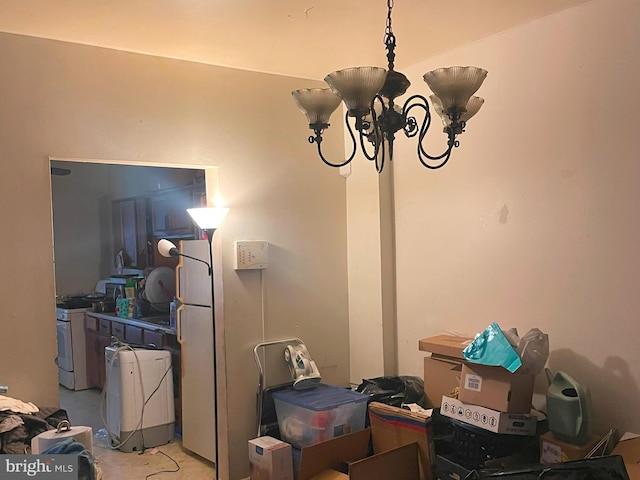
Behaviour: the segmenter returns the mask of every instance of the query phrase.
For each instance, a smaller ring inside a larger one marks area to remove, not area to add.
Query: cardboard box
[[[249,441],[250,480],[293,480],[292,451],[291,445],[285,442],[281,441],[269,436],[263,436]]]
[[[538,417],[536,415],[528,414],[515,414],[503,412],[476,405],[464,403],[458,399],[443,397],[441,401],[441,405],[440,413],[445,416],[459,420],[466,423],[495,433],[506,434],[531,436],[536,434]]]
[[[460,359],[464,359],[462,351],[474,340],[473,338],[460,336],[448,335],[439,335],[419,340],[419,350],[429,352],[436,355]]]
[[[391,450],[397,447],[416,442],[418,444],[419,452],[420,480],[429,480],[433,479],[433,472],[435,465],[435,452],[432,423],[430,412],[414,412],[404,409],[377,402],[370,402],[369,407],[369,417],[372,434],[374,451],[382,452]]]
[[[462,366],[462,362],[458,360],[446,357],[438,357],[433,355],[430,357],[425,357],[424,362],[424,388],[427,405],[431,408],[436,408],[441,406],[441,400],[443,396],[450,396],[453,391],[457,390],[460,384]]]
[[[540,436],[540,463],[545,464],[549,464],[584,459],[589,452],[594,448],[600,439],[597,435],[591,435],[589,441],[583,445],[577,445],[562,441],[556,438],[551,431]]]
[[[629,476],[630,480],[640,480],[640,437],[636,436],[636,437],[620,441],[613,450],[611,455],[619,455],[623,458],[627,472]]]
[[[535,379],[534,375],[511,373],[502,367],[465,363],[462,367],[459,395],[459,400],[465,403],[477,405],[504,412],[529,414],[531,409]]]
[[[464,360],[463,351],[466,346],[473,341],[474,338],[450,335],[439,335],[419,340],[419,347],[421,351],[431,352],[431,356],[424,359],[424,387],[426,399],[429,407],[434,408],[440,407],[440,401],[443,396],[450,396],[452,392],[458,388],[460,384],[462,364]]]
[[[379,430],[374,433],[370,427],[350,434],[346,434],[321,443],[305,447],[301,451],[299,480],[368,480],[372,479],[381,480],[419,480],[418,453],[418,443],[412,443],[381,453],[374,450],[373,455],[369,455],[369,447],[373,435],[385,434]]]

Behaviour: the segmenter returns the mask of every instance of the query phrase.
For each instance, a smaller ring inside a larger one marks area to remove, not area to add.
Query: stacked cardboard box
[[[419,340],[419,350],[431,353],[424,360],[424,381],[425,395],[430,408],[440,407],[442,396],[450,396],[459,388],[464,357],[462,352],[467,345],[472,342],[473,338],[450,335],[440,335]]]
[[[453,460],[466,468],[479,468],[485,460],[512,453],[510,449],[527,444],[536,433],[538,419],[531,411],[531,406],[535,377],[531,375],[512,373],[501,367],[481,365],[467,362],[462,351],[472,342],[473,338],[448,335],[440,335],[419,340],[419,350],[432,353],[424,361],[424,381],[425,395],[433,407],[440,407],[440,414],[454,419],[455,443],[463,446],[456,451]],[[438,461],[452,460],[437,456]],[[442,467],[449,469],[450,465]]]
[[[467,362],[463,354],[463,349],[472,342],[473,338],[447,335],[439,335],[418,341],[420,350],[430,352],[431,356],[425,358],[424,373],[425,394],[433,406],[441,406],[443,396],[450,397],[453,390],[457,390],[457,399],[464,403],[475,405],[501,412],[520,414],[530,414],[535,378],[532,374],[511,373],[502,367],[481,365]]]

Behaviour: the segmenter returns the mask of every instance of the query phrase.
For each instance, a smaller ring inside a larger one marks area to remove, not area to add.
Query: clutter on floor
[[[252,480],[288,479],[291,467],[294,480],[432,480],[501,478],[517,480],[571,478],[575,480],[640,480],[640,435],[626,434],[619,442],[617,430],[613,429],[603,435],[592,431],[593,414],[588,386],[580,384],[566,372],[545,369],[549,353],[549,336],[535,328],[520,337],[515,329],[504,330],[495,322],[473,337],[439,335],[419,340],[419,350],[429,353],[424,360],[424,377],[401,376],[366,379],[355,389],[323,384],[316,366],[310,367],[310,355],[305,346],[297,369],[291,354],[286,358],[294,381],[265,388],[262,367],[256,355],[260,376],[257,438],[248,441]],[[536,377],[544,372],[547,378],[546,406],[543,411],[535,410],[532,405]],[[278,345],[288,341],[274,341],[257,346]],[[304,389],[295,389],[294,382],[303,383]]]
[[[9,397],[0,395],[0,453],[7,454],[31,454],[31,442],[33,438],[44,432],[56,429],[61,422],[68,421],[67,412],[56,407],[38,407],[32,403]]]
[[[93,454],[93,439],[92,428],[83,426],[71,427],[66,410],[55,407],[39,407],[32,403],[9,397],[0,396],[0,453],[7,454],[25,461],[32,455],[75,455],[79,459],[68,466],[77,473],[77,478],[81,480],[98,480],[100,476]],[[4,478],[3,473],[10,473],[0,468],[0,477]],[[4,462],[3,467],[8,469],[9,462]]]

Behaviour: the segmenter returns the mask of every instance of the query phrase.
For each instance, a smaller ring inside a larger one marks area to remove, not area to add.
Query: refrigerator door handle
[[[183,257],[180,257],[178,265],[176,267],[176,298],[182,303],[184,303],[184,300],[182,292],[181,286],[183,282],[182,275],[182,269],[184,265],[183,262]]]
[[[183,339],[181,333],[182,313],[184,309],[184,305],[181,305],[177,308],[176,313],[176,335],[178,343],[181,345],[183,344]]]

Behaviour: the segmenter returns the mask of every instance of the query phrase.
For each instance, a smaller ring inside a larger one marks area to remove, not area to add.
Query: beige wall
[[[639,294],[640,188],[640,120],[632,113],[640,103],[640,58],[636,52],[640,41],[640,4],[634,0],[596,0],[433,58],[405,71],[417,91],[426,92],[420,79],[424,72],[443,65],[479,65],[490,72],[478,94],[487,100],[480,113],[471,120],[449,165],[433,173],[416,164],[412,142],[399,141],[396,165],[396,204],[398,248],[399,365],[404,374],[421,374],[423,353],[417,350],[417,340],[442,331],[476,334],[495,320],[504,328],[517,327],[521,334],[536,326],[549,334],[551,346],[549,368],[565,371],[592,390],[596,429],[601,432],[613,426],[640,433],[637,407],[640,403]],[[437,124],[429,135],[441,142]],[[539,391],[546,391],[544,379],[539,377]]]
[[[347,385],[349,368],[346,267],[346,216],[344,179],[318,162],[307,140],[306,122],[291,100],[289,91],[299,86],[313,86],[309,82],[0,33],[0,159],[3,171],[1,195],[3,232],[0,259],[3,346],[0,350],[0,382],[10,385],[10,395],[41,405],[57,405],[55,314],[49,157],[141,162],[156,165],[218,166],[221,195],[232,211],[216,235],[223,256],[224,306],[226,365],[221,388],[228,394],[221,411],[229,441],[221,439],[221,452],[229,451],[229,466],[221,462],[222,478],[240,479],[249,473],[245,441],[255,435],[255,400],[258,373],[252,357],[252,347],[264,339],[298,336],[305,340],[327,383]],[[262,239],[270,241],[270,265],[268,270],[237,273],[232,268],[233,240]],[[333,156],[342,155],[341,137],[325,144]]]

